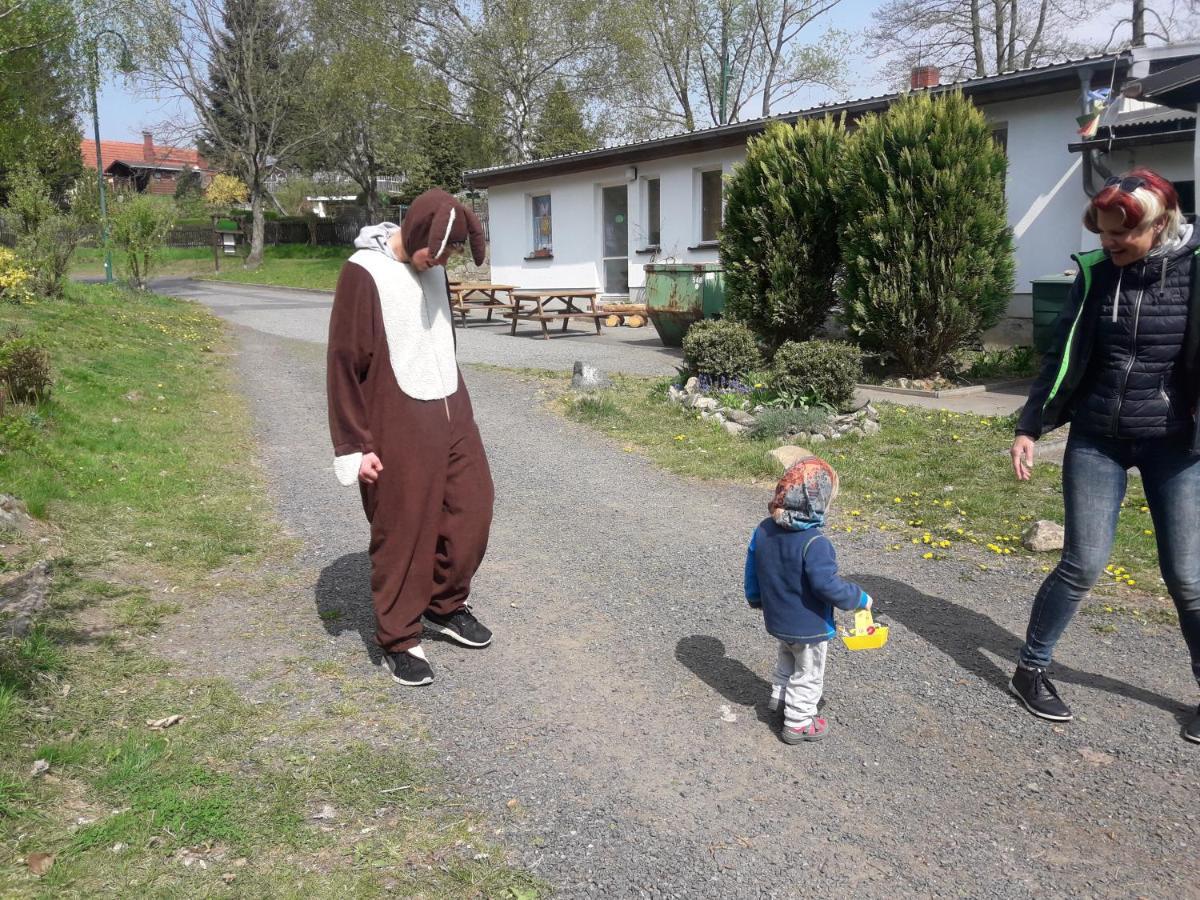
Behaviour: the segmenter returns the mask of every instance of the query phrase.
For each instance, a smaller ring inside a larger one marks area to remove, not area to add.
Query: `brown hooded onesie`
[[[335,451],[335,471],[343,485],[358,483],[370,527],[371,586],[379,645],[388,653],[404,651],[420,643],[422,615],[428,610],[445,616],[465,605],[473,576],[485,554],[492,516],[493,483],[468,394],[454,359],[454,338],[445,269],[438,265],[421,272],[394,257],[387,242],[397,226],[386,223],[363,229],[354,245],[360,248],[343,267],[336,290],[329,331],[327,381],[330,429]],[[402,224],[403,245],[410,258],[424,246],[436,260],[448,246],[469,242],[476,265],[483,262],[485,236],[473,212],[445,192],[435,190],[421,195],[412,204]],[[358,473],[363,453],[375,452],[384,468],[373,485],[358,482]]]

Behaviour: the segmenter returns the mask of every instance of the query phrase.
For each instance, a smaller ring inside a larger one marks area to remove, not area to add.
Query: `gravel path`
[[[466,371],[497,485],[496,522],[473,602],[498,636],[493,648],[474,653],[429,641],[437,681],[429,690],[394,690],[396,707],[417,713],[460,795],[487,816],[515,857],[571,897],[785,897],[809,894],[874,897],[1194,896],[1196,753],[1178,734],[1196,698],[1181,640],[1171,629],[1118,620],[1119,633],[1100,635],[1081,617],[1060,646],[1058,679],[1078,718],[1066,727],[1035,721],[1017,708],[1003,690],[1035,583],[1017,571],[979,571],[972,561],[933,563],[882,550],[890,534],[837,537],[842,570],[870,590],[893,625],[892,640],[882,652],[852,654],[831,647],[826,696],[832,734],[822,745],[784,746],[764,702],[774,648],[739,594],[745,540],[766,507],[767,489],[690,483],[545,410],[535,382],[492,369]],[[251,401],[279,516],[305,542],[299,563],[312,573],[307,593],[279,599],[296,643],[349,662],[355,679],[384,679],[371,644],[365,526],[356,494],[333,481],[325,428],[320,303],[280,292],[243,291],[188,288],[236,324],[244,388]],[[502,365],[546,365],[542,341],[485,340],[483,328],[460,333],[464,358]],[[637,371],[653,371],[661,353],[584,339],[562,341],[571,356],[591,352]],[[235,668],[242,650],[231,650],[222,665]],[[230,613],[261,620],[263,609]]]

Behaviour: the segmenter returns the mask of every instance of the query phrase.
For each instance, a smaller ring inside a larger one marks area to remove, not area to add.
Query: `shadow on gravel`
[[[772,725],[777,724],[777,717],[768,710],[767,701],[770,691],[770,684],[738,660],[728,657],[723,643],[712,636],[695,635],[679,640],[675,652],[676,659],[712,688],[732,703],[743,706],[754,706],[758,721]]]
[[[372,663],[379,665],[383,657],[375,638],[376,627],[370,589],[370,565],[366,551],[342,556],[322,570],[315,589],[315,601],[317,612],[327,633],[336,637],[348,631],[357,632]]]
[[[1012,673],[1012,666],[1001,668],[981,651],[987,651],[1006,660],[1016,660],[1022,641],[986,616],[937,597],[924,594],[905,583],[873,575],[848,576],[879,600],[878,612],[885,619],[895,619],[926,641],[952,658],[960,668],[973,673],[1007,695],[1007,686]],[[1192,709],[1175,700],[1111,677],[1080,670],[1055,662],[1051,671],[1054,680],[1075,684],[1145,703],[1173,714],[1182,722],[1191,717]]]

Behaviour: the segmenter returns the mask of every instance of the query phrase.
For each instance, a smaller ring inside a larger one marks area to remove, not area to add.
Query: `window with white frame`
[[[646,203],[644,221],[645,243],[647,247],[661,247],[661,183],[659,178],[647,178],[645,182],[645,199]]]
[[[551,196],[547,194],[531,196],[532,250],[532,255],[549,255],[552,248]]]
[[[716,242],[719,238],[723,215],[722,192],[722,170],[718,168],[699,172],[700,190],[700,243]]]

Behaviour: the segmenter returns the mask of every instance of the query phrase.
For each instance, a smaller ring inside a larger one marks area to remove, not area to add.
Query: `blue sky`
[[[109,80],[104,86],[99,101],[102,139],[140,141],[143,128],[163,134],[160,142],[166,143],[167,136],[162,133],[161,123],[179,116],[180,106],[169,98],[156,98],[139,95],[119,77]],[[859,35],[870,23],[871,12],[879,5],[879,0],[845,0],[829,14],[826,25]],[[880,76],[878,60],[865,53],[851,61],[851,79],[849,94],[854,97],[867,96],[887,91],[888,86]],[[1116,13],[1094,19],[1080,31],[1080,35],[1099,40],[1106,40]],[[792,109],[804,108],[830,98],[828,92],[821,89],[803,91],[787,104]],[[89,137],[92,133],[91,122],[87,120],[85,132]]]

